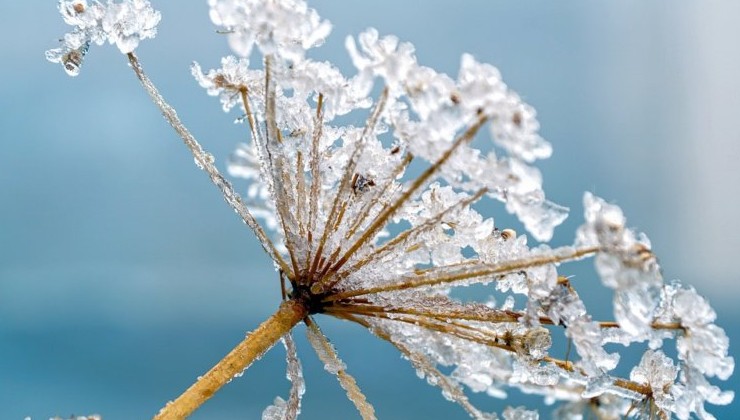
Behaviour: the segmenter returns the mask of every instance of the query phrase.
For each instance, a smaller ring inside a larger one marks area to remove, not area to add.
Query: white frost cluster
[[[208,0],[211,20],[228,34],[229,45],[239,56],[248,57],[251,53],[252,49],[255,44],[264,55],[276,54],[290,61],[301,60],[307,49],[320,45],[332,30],[329,22],[321,19],[315,10],[308,7],[305,1],[297,0],[266,1],[262,0]]]
[[[140,40],[155,37],[157,30],[157,26],[161,18],[160,13],[152,8],[148,0],[127,0],[119,1],[109,0],[104,4],[97,0],[90,1],[84,0],[59,0],[58,8],[66,23],[74,27],[72,31],[64,35],[59,48],[51,49],[46,52],[46,57],[49,61],[62,64],[66,72],[71,76],[77,76],[82,62],[91,42],[100,45],[106,43],[115,44],[121,52],[125,54],[133,51],[138,47]]]
[[[655,351],[649,350],[643,356],[638,366],[633,369],[630,375],[630,379],[639,383],[648,385],[652,391],[653,398],[659,409],[667,412],[671,412],[675,411],[674,401],[670,393],[671,386],[677,377],[678,370],[673,361],[660,351]]]
[[[584,210],[586,223],[577,231],[576,246],[596,246],[602,250],[596,258],[596,268],[604,285],[615,290],[614,303],[614,314],[622,330],[635,337],[642,337],[650,331],[659,299],[663,281],[659,266],[650,249],[650,242],[644,234],[639,234],[626,227],[626,220],[620,208],[586,192],[584,199]]]

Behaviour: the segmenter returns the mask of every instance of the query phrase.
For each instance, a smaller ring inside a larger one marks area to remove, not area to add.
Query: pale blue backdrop
[[[0,93],[0,419],[19,419],[99,412],[108,420],[149,418],[165,400],[174,397],[274,310],[279,299],[278,278],[251,234],[229,210],[147,98],[116,48],[92,48],[79,78],[71,79],[57,66],[45,62],[43,55],[66,29],[51,0],[2,2]],[[543,135],[554,144],[555,156],[541,164],[549,196],[574,210],[570,220],[556,233],[557,243],[568,243],[580,221],[582,191],[589,190],[621,205],[632,223],[649,233],[669,278],[682,278],[711,298],[735,347],[740,343],[738,240],[740,132],[738,125],[740,54],[734,42],[740,36],[731,16],[737,16],[738,6],[729,4],[626,1],[612,4],[577,1],[409,1],[333,2],[325,0],[312,3],[334,26],[333,35],[318,54],[349,70],[343,38],[371,26],[415,43],[420,62],[455,75],[462,51],[499,66],[507,83],[539,110]],[[228,50],[208,19],[206,1],[153,2],[164,14],[159,36],[138,49],[142,62],[189,127],[223,163],[244,132],[190,77],[189,64],[197,59],[208,69]],[[382,419],[432,419],[465,418],[464,412],[422,381],[396,351],[358,327],[318,317]],[[203,407],[196,419],[255,419],[276,395],[287,396],[282,349],[276,349]],[[325,373],[298,333],[307,382],[303,419],[343,419],[357,416],[334,379]],[[473,400],[487,410],[500,412],[506,403],[476,394]],[[591,306],[605,308],[609,293],[583,293]],[[510,405],[538,401],[513,392]],[[732,418],[732,406],[712,410],[721,418]],[[593,278],[584,273],[579,290],[587,290]],[[489,210],[503,222],[500,208]],[[738,379],[723,385],[737,389]]]

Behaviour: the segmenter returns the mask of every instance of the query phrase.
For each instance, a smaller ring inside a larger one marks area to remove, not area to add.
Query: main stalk
[[[307,316],[309,312],[305,303],[292,299],[283,302],[275,313],[250,334],[210,370],[202,376],[180,396],[173,401],[167,403],[154,418],[154,420],[168,420],[183,419],[190,415],[222,387],[273,346],[283,335],[287,333],[299,322]]]

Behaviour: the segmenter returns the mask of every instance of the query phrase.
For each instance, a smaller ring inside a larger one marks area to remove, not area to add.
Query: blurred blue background
[[[70,80],[58,65],[47,63],[42,56],[66,29],[52,1],[5,2],[0,6],[3,61],[0,80],[0,419],[98,413],[108,420],[149,418],[164,402],[178,394],[277,307],[280,293],[276,274],[252,236],[220,198],[151,103],[116,48],[92,47],[80,76]],[[324,0],[310,3],[334,24],[333,36],[317,54],[351,72],[343,45],[344,37],[372,26],[414,43],[420,63],[455,75],[463,51],[500,67],[506,82],[538,110],[543,134],[554,146],[554,157],[540,164],[550,198],[573,209],[570,220],[556,232],[556,243],[569,243],[581,218],[581,196],[586,189],[621,205],[631,224],[649,233],[668,279],[679,278],[692,284],[712,302],[735,350],[740,342],[740,272],[736,263],[740,244],[740,117],[739,2],[587,2],[421,1],[332,2]],[[188,126],[222,164],[245,132],[189,76],[192,59],[211,69],[228,52],[224,38],[214,33],[205,2],[154,2],[164,16],[157,39],[143,42],[138,51],[144,66]],[[464,412],[422,381],[396,351],[356,326],[318,317],[382,419],[465,418]],[[195,419],[256,419],[276,395],[287,396],[283,350],[277,347],[194,415]],[[300,332],[297,336],[307,379],[303,419],[352,418],[357,416],[334,379],[325,374]],[[599,309],[609,293],[586,293],[593,278],[583,277],[581,293]],[[473,400],[487,410],[500,412],[507,403],[476,394]],[[720,418],[737,417],[733,407],[709,407]],[[538,400],[514,393],[509,405]],[[738,374],[722,387],[738,389]]]

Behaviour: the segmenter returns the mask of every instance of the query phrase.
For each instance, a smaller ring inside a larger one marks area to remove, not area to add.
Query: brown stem
[[[283,302],[275,313],[252,332],[219,362],[200,378],[175,400],[166,404],[154,418],[154,420],[168,420],[183,419],[190,415],[227,383],[273,346],[282,336],[291,330],[294,326],[309,314],[304,304],[294,300],[289,300]]]
[[[445,285],[461,281],[487,277],[495,278],[501,275],[547,264],[557,264],[582,258],[599,252],[599,247],[585,247],[568,250],[554,249],[550,253],[497,263],[482,263],[469,269],[450,272],[446,270],[457,265],[434,267],[421,276],[411,276],[403,278],[403,282],[379,285],[363,289],[349,290],[332,294],[323,299],[324,302],[336,301],[359,296],[384,292],[405,290],[430,286]]]

